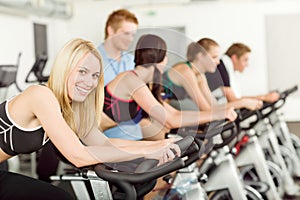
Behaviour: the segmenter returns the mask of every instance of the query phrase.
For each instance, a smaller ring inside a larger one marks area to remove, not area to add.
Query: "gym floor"
[[[299,138],[300,136],[300,122],[287,122],[287,124],[289,128],[290,132],[296,134]]]

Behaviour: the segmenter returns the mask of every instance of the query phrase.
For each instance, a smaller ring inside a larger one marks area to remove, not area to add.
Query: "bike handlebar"
[[[236,123],[240,128],[240,129],[244,130],[248,130],[253,128],[259,121],[262,118],[260,112],[257,110],[250,110],[246,108],[242,108],[238,110],[235,111],[238,113],[238,117],[236,121]],[[252,117],[254,116],[256,117],[254,121],[250,122],[248,127],[242,126],[241,127],[241,122],[242,122]]]
[[[115,185],[121,189],[124,193],[125,191],[126,199],[136,199],[136,190],[132,185],[136,184],[143,183],[156,179],[162,176],[177,170],[185,166],[185,163],[183,159],[179,157],[170,162],[157,166],[158,161],[154,159],[148,159],[144,161],[137,167],[135,173],[119,172],[112,171],[106,168],[105,164],[99,164],[94,167],[95,173],[101,178]],[[193,136],[188,136],[176,142],[183,153],[182,156],[186,156],[185,153],[189,147],[193,144],[194,140]]]
[[[265,102],[263,103],[263,107],[260,109],[259,110],[261,114],[261,117],[264,118],[268,117],[273,111],[277,110],[283,106],[285,102],[287,97],[291,94],[298,90],[298,86],[296,85],[292,87],[283,91],[279,94],[279,99],[276,101],[271,103],[269,102]],[[267,110],[268,109],[270,110]]]
[[[221,133],[229,130],[235,127],[235,123],[227,120],[216,120],[218,121],[213,121],[207,124],[204,130],[203,134],[197,134],[197,136],[196,137],[203,140],[206,139],[210,139],[215,136],[221,134]]]
[[[280,93],[280,98],[285,98],[291,94],[297,91],[298,89],[298,85],[296,85]]]

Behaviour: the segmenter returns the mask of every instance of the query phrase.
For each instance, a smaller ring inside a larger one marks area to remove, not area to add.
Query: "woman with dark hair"
[[[196,125],[214,120],[227,118],[233,121],[236,117],[236,113],[231,108],[200,112],[194,111],[179,111],[173,108],[161,99],[161,90],[162,74],[167,61],[166,52],[167,54],[167,47],[165,41],[158,36],[152,34],[148,34],[140,37],[135,49],[135,60],[136,66],[134,70],[121,73],[105,87],[105,100],[103,109],[104,115],[101,124],[102,131],[112,127],[117,126],[118,123],[127,120],[132,120],[137,123],[141,122],[145,139],[161,139],[165,137],[164,133],[173,128]]]

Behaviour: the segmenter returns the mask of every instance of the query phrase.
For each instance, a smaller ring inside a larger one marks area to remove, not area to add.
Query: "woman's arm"
[[[187,93],[196,104],[201,111],[207,111],[211,109],[211,103],[207,101],[199,86],[198,81],[196,77],[194,72],[185,64],[182,64],[176,68],[171,69],[169,72],[170,79],[177,84],[182,86],[185,90]]]
[[[150,118],[143,118],[140,123],[141,129],[142,129],[143,137],[144,140],[148,140],[153,141],[165,139],[165,134],[171,130],[168,129],[163,125],[157,121]]]
[[[234,101],[239,99],[238,98],[235,94],[231,87],[222,86],[224,87],[222,87],[223,91],[223,92],[228,102]]]
[[[173,139],[168,139],[160,141],[141,141],[127,140],[116,138],[107,138],[99,129],[95,128],[86,136],[86,137],[81,140],[87,145],[93,145],[91,146],[98,145],[105,145],[110,144],[114,146],[119,147],[131,146],[138,151],[140,150],[140,147],[147,146],[155,144],[169,144],[175,141],[171,140]],[[138,147],[139,149],[135,148]]]
[[[170,148],[174,148],[178,155],[180,155],[180,150],[177,145],[171,144],[176,141],[173,139],[167,139],[155,141],[140,141],[126,140],[115,138],[108,138],[101,132],[95,128],[84,138],[82,140],[86,145],[93,146],[96,150],[97,146],[102,146],[104,145],[110,147],[109,153],[105,154],[113,161],[108,161],[110,162],[121,161],[125,161],[124,158],[128,157],[128,153],[131,157],[125,160],[131,160],[135,158],[141,157],[152,158],[160,160],[163,157],[156,157],[161,154],[161,151],[165,151],[168,152]],[[171,153],[168,156],[174,157]]]
[[[91,156],[87,149],[80,141],[76,135],[72,130],[67,124],[62,116],[60,106],[55,96],[49,88],[42,86],[32,86],[24,92],[29,99],[28,104],[34,115],[40,122],[47,135],[60,152],[72,163],[77,167],[99,163],[100,161]]]
[[[241,98],[238,98],[235,94],[231,87],[223,87],[223,91],[228,101],[228,102],[235,101],[239,99],[248,98],[255,99],[272,103],[273,102],[277,101],[279,99],[279,95],[278,92],[270,92],[266,94],[262,95],[252,96],[245,96]]]
[[[183,125],[181,126],[180,127],[189,126],[207,123],[212,121],[226,119],[233,121],[236,119],[237,115],[235,111],[234,112],[234,108],[221,105],[216,106],[214,107],[209,111],[199,111],[201,112],[195,111],[180,111],[174,108],[168,104],[164,102],[164,106],[167,111],[173,116],[179,115],[184,119],[182,122]],[[199,117],[199,119],[198,123],[194,124],[193,125],[194,120],[190,118],[194,118],[195,117]],[[174,127],[174,128],[178,128],[178,127]]]
[[[247,97],[242,97],[245,98],[253,98],[263,101],[267,102],[272,103],[278,100],[280,96],[278,92],[269,92],[269,93],[262,95],[253,96]]]
[[[143,110],[149,114],[152,118],[156,120],[170,129],[175,128],[186,126],[191,126],[196,125],[214,120],[229,118],[230,120],[234,120],[236,117],[236,113],[231,109],[224,110],[224,109],[209,111],[197,112],[199,111],[179,111],[171,107],[171,106],[164,102],[162,106],[154,97],[150,91],[147,86],[142,86],[133,92],[132,95],[133,99],[137,102],[137,104],[141,106]]]
[[[218,104],[217,100],[213,94],[212,93],[210,89],[206,78],[204,74],[202,74],[198,77],[202,80],[200,81],[198,81],[199,87],[203,94],[207,102],[209,102],[210,106],[212,107]]]
[[[149,145],[139,148],[133,147],[128,145],[120,148],[113,143],[102,134],[98,134],[97,143],[91,146],[84,146],[80,141],[76,135],[67,124],[61,114],[59,103],[53,93],[47,88],[43,86],[32,86],[26,91],[27,95],[24,97],[33,114],[37,117],[48,136],[53,143],[64,156],[73,164],[78,167],[96,164],[106,162],[117,162],[130,160],[142,157],[148,157],[160,160],[161,163],[168,161],[175,157],[170,148],[174,148],[178,152],[180,152],[177,145],[168,143],[164,147],[161,144]]]

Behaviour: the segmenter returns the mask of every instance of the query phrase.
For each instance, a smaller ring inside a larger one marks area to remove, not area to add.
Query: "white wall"
[[[140,28],[157,27],[178,27],[185,26],[186,36],[192,40],[197,40],[203,37],[209,37],[216,40],[220,44],[223,53],[232,42],[242,42],[247,44],[251,47],[252,51],[249,68],[240,76],[242,92],[248,95],[264,93],[269,90],[268,85],[266,37],[265,17],[268,15],[279,14],[300,14],[300,1],[294,1],[250,1],[240,2],[232,1],[198,2],[200,3],[177,5],[173,4],[137,6],[129,5],[130,1],[125,2],[120,0],[108,1],[86,1],[75,1],[74,6],[74,15],[72,19],[67,20],[32,17],[32,16],[25,17],[6,15],[0,13],[0,23],[1,29],[0,36],[0,64],[15,62],[18,51],[22,50],[23,54],[21,61],[20,71],[25,75],[34,62],[33,35],[32,21],[36,20],[40,20],[48,23],[49,35],[49,61],[48,65],[50,66],[56,53],[66,41],[74,37],[83,37],[92,41],[98,44],[103,40],[105,20],[110,12],[121,7],[126,7],[136,14],[140,23]],[[25,79],[20,74],[19,82]]]
[[[55,56],[62,46],[69,40],[75,37],[82,37],[90,40],[97,44],[104,39],[104,31],[105,21],[109,13],[113,10],[120,8],[120,6],[116,4],[112,4],[108,5],[97,2],[87,1],[76,1],[74,4],[74,16],[70,19],[66,19],[43,17],[28,14],[16,15],[2,13],[0,8],[0,25],[1,29],[0,34],[0,65],[5,64],[16,64],[17,56],[21,50],[22,54],[17,79],[18,84],[23,90],[30,85],[25,83],[25,78],[35,61],[34,46],[33,23],[41,23],[47,25],[48,33],[48,54],[49,58],[45,70],[45,74],[49,73]],[[13,85],[9,87],[7,97],[13,96],[18,93],[17,88]],[[7,91],[6,88],[0,88],[0,101],[4,99]]]

